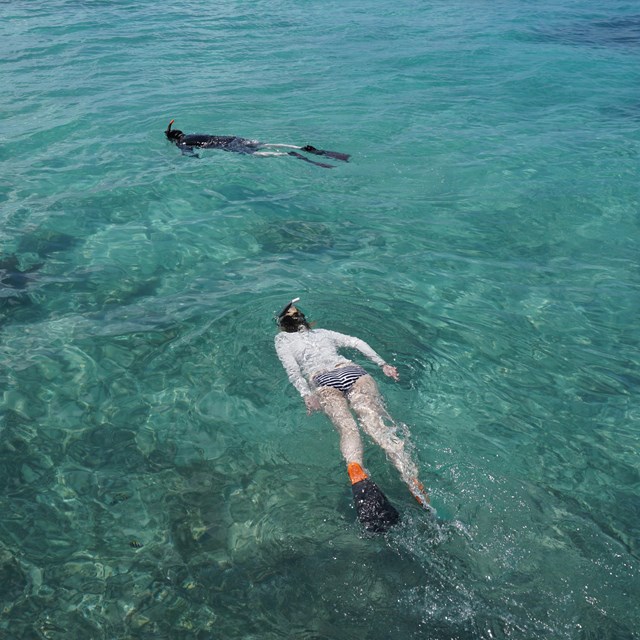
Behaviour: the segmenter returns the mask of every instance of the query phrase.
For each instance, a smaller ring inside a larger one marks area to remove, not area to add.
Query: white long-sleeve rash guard
[[[315,375],[332,369],[336,366],[353,363],[338,353],[338,348],[344,347],[356,349],[380,367],[386,363],[368,344],[361,339],[325,329],[302,330],[294,333],[280,332],[275,338],[275,346],[277,354],[284,367],[291,382],[303,398],[309,395],[313,392],[308,381]]]

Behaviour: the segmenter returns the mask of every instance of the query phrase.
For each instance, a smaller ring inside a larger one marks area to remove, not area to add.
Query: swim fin
[[[301,148],[303,151],[317,155],[325,156],[334,159],[343,161],[348,162],[351,154],[346,154],[327,150],[317,149],[311,145],[307,145]]]
[[[291,151],[286,154],[305,161],[320,167],[327,168],[336,168],[332,165],[313,161],[306,157],[294,151]]]
[[[361,523],[367,531],[377,533],[384,533],[399,521],[399,515],[397,511],[390,503],[386,497],[373,481],[366,477],[352,485],[354,503],[359,519]]]

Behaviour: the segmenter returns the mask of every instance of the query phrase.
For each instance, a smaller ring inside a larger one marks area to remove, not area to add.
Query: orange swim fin
[[[364,479],[368,478],[368,476],[359,463],[353,462],[348,464],[347,470],[351,481],[352,485]]]

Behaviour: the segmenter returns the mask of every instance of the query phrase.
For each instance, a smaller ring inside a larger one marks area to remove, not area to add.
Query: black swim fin
[[[348,162],[351,154],[347,154],[326,150],[318,149],[309,144],[301,148],[305,152],[328,157],[334,159],[343,161]]]
[[[360,521],[367,531],[377,533],[384,533],[399,521],[399,514],[376,484],[368,478],[366,478],[352,485],[354,504]]]
[[[313,161],[306,157],[294,151],[292,151],[286,154],[297,158],[320,167],[327,168],[335,168],[334,165],[327,164]]]

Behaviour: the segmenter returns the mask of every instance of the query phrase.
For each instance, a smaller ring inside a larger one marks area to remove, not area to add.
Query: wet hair
[[[174,141],[179,141],[183,136],[184,138],[184,133],[180,130],[172,130],[172,126],[174,122],[173,118],[169,124],[165,132],[167,139]]]
[[[278,325],[282,331],[293,333],[297,332],[303,328],[309,329],[311,328],[303,312],[293,305],[299,300],[299,298],[295,298],[285,306],[278,316],[277,321]]]

